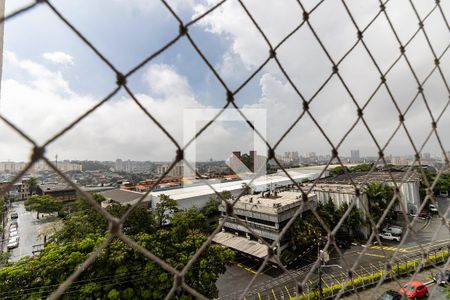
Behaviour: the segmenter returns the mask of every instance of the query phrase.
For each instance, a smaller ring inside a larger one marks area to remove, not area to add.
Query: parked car
[[[17,227],[18,223],[18,220],[17,219],[13,219],[13,221],[12,219],[10,223],[11,225],[15,224]]]
[[[386,233],[382,233],[378,235],[383,239],[389,240],[393,240],[399,242],[400,242],[401,238],[401,236],[400,235],[396,235],[389,232],[384,232]]]
[[[9,230],[16,229],[17,229],[18,225],[17,222],[15,223],[11,223],[9,227],[11,229]]]
[[[12,220],[17,219],[18,219],[18,213],[16,212],[12,212],[10,216],[10,217]]]
[[[438,272],[436,273],[434,277],[434,281],[439,285],[443,286],[449,283],[450,283],[450,271],[448,270],[447,269],[444,273]]]
[[[424,283],[417,281],[412,281],[407,283],[404,287],[399,290],[400,294],[405,295],[407,298],[412,299],[419,299],[423,297],[427,297],[429,294],[427,286],[426,287]]]
[[[429,211],[432,213],[438,213],[438,207],[436,203],[436,205],[434,204],[429,204]]]
[[[421,212],[418,217],[420,219],[425,219],[423,220],[430,219],[431,217],[431,215],[429,213],[425,212]]]
[[[347,249],[351,247],[351,237],[345,234],[342,234],[340,233],[336,235],[335,238],[336,245],[340,248],[345,249]]]
[[[391,233],[396,235],[400,235],[404,232],[403,231],[402,227],[393,225],[388,225],[384,228],[383,228],[382,232],[387,233]]]
[[[9,235],[10,239],[12,237],[18,236],[18,231],[17,230],[13,230],[11,231],[10,229]]]
[[[10,238],[8,242],[7,248],[10,249],[12,249],[18,247],[19,243],[19,237],[17,236]]]
[[[385,292],[377,299],[380,300],[398,300],[403,299],[403,295],[398,292],[391,290],[389,290]]]

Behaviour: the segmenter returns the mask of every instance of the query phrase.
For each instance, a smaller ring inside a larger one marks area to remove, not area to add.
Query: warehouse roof
[[[319,180],[320,183],[332,183],[347,184],[351,184],[351,180],[356,184],[361,184],[365,182],[372,182],[376,181],[381,182],[392,182],[392,177],[398,185],[402,182],[420,181],[419,175],[414,171],[409,173],[401,171],[393,171],[389,172],[383,171],[376,171],[369,174],[369,172],[355,172],[322,179]]]
[[[127,190],[116,189],[98,193],[103,196],[107,200],[111,200],[118,203],[123,204],[132,204],[139,200],[144,194],[145,193],[136,192]],[[144,199],[143,201],[148,201],[148,199]]]
[[[163,194],[166,195],[175,200],[179,200],[202,196],[214,195],[214,192],[208,185],[204,184],[203,185],[191,186],[181,188],[155,192],[151,192],[151,196],[159,196]],[[270,187],[274,188],[280,186],[285,186],[293,183],[291,180],[284,172],[279,172],[277,173],[268,175],[257,178],[251,182],[251,186],[254,191],[259,192],[268,190]],[[307,180],[312,180],[318,177],[325,166],[315,166],[313,167],[306,167],[290,169],[287,169],[288,174],[297,182],[303,182]],[[244,180],[240,180],[229,182],[210,184],[217,192],[230,191],[237,191],[242,190],[243,184],[249,184],[250,180],[246,179]]]

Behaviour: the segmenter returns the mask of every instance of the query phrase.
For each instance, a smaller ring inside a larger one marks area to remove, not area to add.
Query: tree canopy
[[[154,212],[157,224],[160,227],[169,223],[170,221],[171,216],[178,211],[177,204],[177,202],[166,195],[162,194],[161,196],[160,194],[160,200],[156,205]]]
[[[378,223],[384,212],[387,208],[390,202],[394,195],[394,189],[390,186],[384,183],[376,182],[371,182],[366,185],[365,189],[366,195],[367,193],[369,207],[369,211],[375,223]],[[385,219],[391,219],[394,214],[393,205],[386,215]]]
[[[61,209],[62,205],[62,202],[50,196],[35,196],[31,196],[31,197],[25,201],[25,206],[26,210],[32,211],[36,211],[37,213],[37,217],[39,220],[39,214],[42,213],[48,213],[57,212]]]
[[[64,215],[63,226],[53,237],[40,254],[34,257],[26,257],[17,262],[9,263],[0,270],[0,297],[15,297],[21,299],[44,299],[83,262],[104,240],[108,233],[106,220],[83,199],[78,199]],[[115,238],[107,248],[102,251],[93,263],[75,281],[61,297],[63,299],[163,299],[172,287],[173,277],[155,263],[117,238]],[[193,209],[184,211],[177,211],[170,215],[165,215],[171,225],[157,229],[155,225],[159,218],[146,209],[137,207],[129,215],[122,231],[140,245],[153,253],[178,270],[182,269],[207,239],[205,217]],[[209,298],[217,298],[218,292],[215,283],[221,273],[225,272],[226,265],[230,263],[234,256],[234,252],[217,245],[208,245],[184,277],[186,283]],[[116,217],[121,216],[130,208],[112,204],[107,210]],[[179,291],[179,299],[189,299],[193,298],[184,291]],[[97,201],[101,201],[101,197],[96,196]]]

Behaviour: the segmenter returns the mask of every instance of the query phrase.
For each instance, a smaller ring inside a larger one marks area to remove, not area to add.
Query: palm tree
[[[366,185],[365,189],[368,199],[368,206],[369,212],[373,219],[375,223],[378,223],[384,212],[385,211],[394,195],[394,189],[388,185],[378,182],[371,182]],[[386,216],[386,219],[393,217],[393,210],[391,209]]]

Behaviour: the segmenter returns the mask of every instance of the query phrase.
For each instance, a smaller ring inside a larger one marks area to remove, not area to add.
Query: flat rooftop
[[[410,182],[419,181],[420,179],[419,175],[414,171],[408,173],[401,171],[391,171],[390,173],[386,171],[376,171],[369,174],[366,172],[355,172],[347,174],[344,174],[333,177],[324,178],[317,181],[320,183],[330,183],[351,184],[351,180],[356,184],[361,184],[365,182],[371,182],[375,181],[382,182],[392,182],[392,177],[398,185],[402,182]]]
[[[214,191],[206,184],[201,184],[203,185],[190,186],[174,189],[154,192],[150,192],[152,196],[156,197],[164,194],[175,200],[181,200],[194,197],[215,195]],[[283,171],[257,178],[251,183],[251,188],[257,192],[267,191],[271,185],[272,188],[292,184],[291,180]],[[288,174],[298,183],[318,178],[321,172],[325,166],[315,166],[311,167],[304,167],[287,169]],[[238,180],[230,182],[216,183],[210,184],[217,192],[230,191],[237,191],[242,190],[243,184],[249,184],[250,180],[248,178],[243,180]]]
[[[261,195],[245,195],[238,199],[234,206],[235,209],[248,210],[253,212],[257,212],[269,214],[278,214],[282,212],[301,205],[302,201],[302,197],[301,192],[297,191],[286,191],[282,192],[278,192],[276,196],[264,197]],[[309,200],[311,200],[317,196],[311,193],[308,196]]]
[[[48,192],[65,191],[70,191],[75,190],[73,187],[67,184],[39,184],[38,187],[44,192]]]
[[[355,193],[355,189],[353,185],[348,184],[344,184],[322,183],[318,183],[311,189],[312,193],[317,192],[328,192],[332,193],[349,194],[353,194]],[[304,188],[305,193],[306,192],[310,189],[312,185],[311,183],[306,183],[308,184],[303,184]]]
[[[139,200],[144,194],[144,193],[119,189],[116,189],[112,190],[104,191],[99,193],[97,193],[103,196],[107,200],[111,200],[118,203],[123,204],[133,204]],[[142,201],[149,201],[147,197]]]

